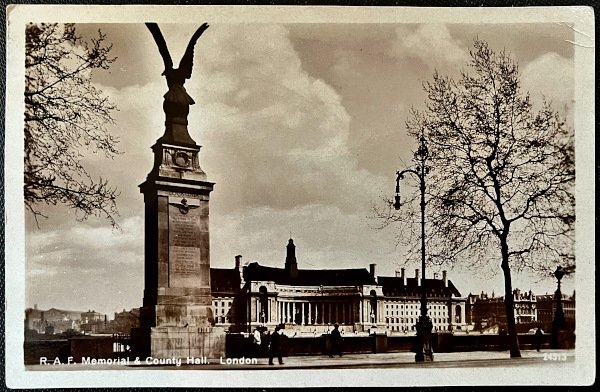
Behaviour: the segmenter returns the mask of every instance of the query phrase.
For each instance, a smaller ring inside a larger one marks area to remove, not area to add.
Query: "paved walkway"
[[[534,367],[563,364],[572,366],[575,359],[575,350],[543,350],[539,352],[531,350],[521,350],[522,358],[510,359],[508,351],[499,352],[491,351],[460,352],[446,353],[434,353],[434,362],[420,363],[414,363],[414,353],[409,352],[370,354],[348,354],[341,357],[315,356],[303,356],[283,357],[284,364],[280,366],[275,358],[275,365],[268,365],[268,358],[258,358],[256,363],[228,363],[236,360],[232,358],[209,359],[209,363],[200,365],[186,364],[187,359],[183,358],[180,366],[170,365],[145,365],[143,360],[140,365],[108,365],[104,364],[92,365],[76,364],[57,366],[30,365],[25,367],[29,370],[82,370],[86,369],[103,370],[145,370],[154,369],[175,370],[179,369],[206,370],[226,369],[231,370],[238,370],[313,369],[377,368],[422,367],[514,367]]]
[[[315,356],[303,356],[283,357],[284,364],[280,366],[274,358],[274,365],[268,365],[268,358],[258,358],[258,364],[229,365],[212,362],[206,365],[188,365],[182,364],[181,368],[192,369],[261,369],[304,369],[327,368],[335,369],[346,368],[384,368],[407,367],[460,367],[517,366],[536,366],[561,363],[574,363],[575,355],[574,350],[533,351],[529,350],[521,350],[522,358],[510,359],[508,351],[502,352],[479,351],[471,352],[435,353],[433,362],[421,363],[415,363],[413,352],[369,354],[348,354],[341,357]],[[556,354],[555,359],[549,360],[550,353]]]

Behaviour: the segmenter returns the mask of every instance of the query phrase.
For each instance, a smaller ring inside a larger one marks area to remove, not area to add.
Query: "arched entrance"
[[[462,312],[461,314],[462,309],[460,305],[456,305],[455,310],[455,323],[459,324],[462,323]]]

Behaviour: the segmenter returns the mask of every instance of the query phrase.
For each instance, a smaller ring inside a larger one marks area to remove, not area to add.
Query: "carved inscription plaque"
[[[170,203],[169,210],[169,261],[171,274],[186,275],[192,275],[200,272],[201,258],[200,229],[200,224],[199,209],[192,208],[182,209],[181,205],[174,203]]]

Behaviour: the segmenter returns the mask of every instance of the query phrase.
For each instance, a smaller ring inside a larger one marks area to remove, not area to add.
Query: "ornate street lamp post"
[[[558,266],[554,272],[554,276],[556,277],[557,281],[556,302],[557,300],[556,307],[555,316],[553,322],[553,328],[554,332],[565,328],[566,324],[564,313],[562,305],[561,280],[565,274],[565,272],[561,266]]]
[[[428,316],[427,311],[426,277],[425,250],[425,192],[426,188],[425,183],[425,176],[429,173],[429,169],[425,164],[428,157],[428,152],[423,134],[421,135],[419,148],[415,154],[415,160],[417,164],[415,168],[407,169],[397,172],[395,201],[393,205],[396,210],[399,210],[401,206],[400,199],[400,180],[403,179],[405,174],[410,173],[416,175],[420,182],[420,193],[421,199],[420,203],[421,217],[421,264],[422,269],[421,288],[421,297],[420,316],[416,326],[417,332],[417,346],[415,358],[415,362],[433,361],[433,355],[431,347],[431,333],[433,326],[431,320]]]

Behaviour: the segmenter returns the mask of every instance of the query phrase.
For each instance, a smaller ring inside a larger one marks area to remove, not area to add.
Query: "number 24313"
[[[567,356],[566,353],[544,353],[543,359],[546,361],[565,361],[567,360]]]

